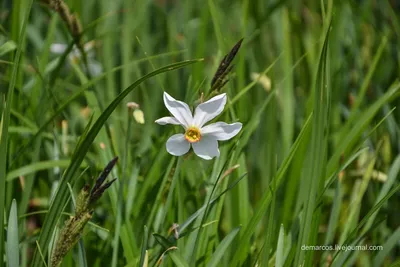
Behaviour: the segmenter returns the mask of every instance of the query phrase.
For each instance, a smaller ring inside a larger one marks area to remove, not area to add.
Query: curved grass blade
[[[280,227],[279,235],[277,243],[276,255],[275,264],[276,267],[283,267],[285,258],[284,257],[284,240],[285,236],[284,231],[284,227],[282,223]]]
[[[38,211],[32,212],[20,215],[18,218],[21,219],[31,216],[37,215],[40,214],[47,214],[48,212],[48,210],[40,210]],[[108,233],[110,232],[109,229],[104,228],[99,225],[94,223],[90,221],[89,220],[88,225],[89,225],[94,229],[102,231]],[[72,213],[62,212],[62,215],[69,217],[73,216],[73,214]]]
[[[8,182],[13,180],[21,176],[23,176],[34,173],[38,171],[43,170],[59,167],[64,168],[68,167],[70,162],[69,160],[51,160],[47,161],[44,161],[38,162],[28,165],[22,167],[11,171],[7,173],[6,180]],[[84,168],[87,166],[83,163],[82,168]]]
[[[350,244],[352,239],[356,238],[356,235],[363,226],[368,222],[369,218],[375,214],[385,203],[385,202],[397,192],[400,190],[400,184],[399,184],[391,190],[376,204],[373,207],[364,217],[359,223],[355,229],[349,234],[347,238],[343,243],[344,244]],[[335,260],[339,261],[342,259],[335,259],[340,255],[342,251],[337,251],[334,255],[332,261],[335,264]],[[370,228],[362,231],[358,236],[363,236]]]
[[[377,68],[379,60],[380,60],[387,43],[387,37],[383,38],[373,59],[373,61],[368,70],[368,72],[365,77],[361,86],[358,94],[356,98],[355,97],[355,102],[353,106],[352,105],[351,113],[345,125],[341,130],[341,135],[340,139],[343,139],[347,134],[348,133],[353,122],[358,120],[359,112],[359,108],[361,104],[364,100],[369,84],[370,85],[373,75],[375,72]]]
[[[19,246],[18,225],[17,204],[15,199],[13,199],[10,211],[7,230],[7,256],[8,266],[11,267],[19,267]]]
[[[200,220],[200,224],[201,226],[205,225],[208,214],[210,210],[211,206],[212,197],[216,189],[223,174],[223,172],[226,168],[229,161],[230,156],[236,148],[238,144],[237,142],[235,145],[231,147],[229,154],[229,155],[223,164],[221,169],[212,188],[209,196],[208,197],[207,203],[205,206],[205,210]],[[201,233],[204,227],[200,227],[199,230],[195,234],[192,240],[189,241],[186,247],[187,250],[189,254],[189,259],[194,259],[192,263],[195,263],[197,258],[197,251],[199,244]]]
[[[181,238],[184,234],[183,233],[185,229],[189,227],[189,225],[195,221],[197,217],[201,215],[203,213],[207,206],[207,204],[204,204],[203,206],[194,213],[185,221],[179,226],[179,231],[181,232],[180,236]],[[210,207],[211,207],[226,193],[236,186],[247,174],[248,173],[245,173],[236,180],[230,185],[222,192],[216,197],[210,201],[209,206]]]
[[[84,244],[82,239],[80,239],[78,243],[78,258],[79,266],[83,267],[87,267],[87,259]]]
[[[373,118],[382,107],[382,106],[395,98],[399,96],[398,92],[400,88],[400,83],[396,83],[379,99],[367,109],[358,117],[353,127],[349,130],[345,136],[341,141],[336,148],[334,153],[329,160],[327,164],[327,173],[333,173],[343,153],[348,153],[350,147],[357,141],[359,136],[361,136],[365,129],[369,124]]]
[[[317,206],[318,191],[323,188],[326,171],[326,165],[328,138],[328,124],[330,116],[331,97],[329,77],[329,57],[328,50],[329,44],[330,22],[324,34],[324,43],[319,57],[318,64],[317,74],[314,86],[312,91],[313,101],[312,107],[314,114],[312,125],[312,130],[308,153],[305,163],[303,182],[305,191],[301,192],[301,200],[304,205],[304,216],[300,228],[299,240],[294,266],[302,265],[309,266],[314,251],[305,251],[300,249],[300,244],[304,244],[313,243],[315,238],[314,234],[320,211],[320,209],[314,210]]]
[[[172,202],[173,195],[174,191],[179,175],[181,167],[182,161],[183,161],[183,157],[179,157],[175,166],[175,169],[173,174],[171,183],[168,194],[166,202],[163,208],[164,210],[162,214],[161,220],[161,224],[164,224],[165,220],[166,220],[167,214],[170,209],[169,209]]]
[[[375,202],[375,204],[379,203],[380,200],[384,198],[385,195],[387,195],[390,189],[395,183],[398,177],[400,170],[400,155],[395,158],[391,167],[388,172],[388,178],[384,185],[383,185],[381,190]],[[367,231],[370,228],[374,221],[376,217],[377,213],[374,213],[368,220],[364,227],[363,232]]]
[[[395,248],[395,247],[400,239],[400,227],[398,227],[396,231],[390,236],[386,242],[382,245],[384,249],[378,252],[373,261],[372,267],[373,266],[383,266],[384,261],[386,257],[393,248]]]
[[[240,226],[234,229],[224,238],[215,251],[210,261],[208,262],[207,267],[217,267],[220,262],[220,261],[226,252],[227,249],[238,233],[241,227]]]
[[[16,50],[17,46],[14,41],[10,40],[6,42],[0,46],[0,56],[2,56],[15,50]]]
[[[144,226],[144,231],[142,247],[141,252],[140,265],[138,266],[142,267],[145,266],[147,254],[148,236],[148,230],[147,226]]]
[[[189,266],[188,262],[187,262],[179,251],[179,249],[177,249],[170,251],[168,254],[177,267],[189,267]]]
[[[97,135],[113,111],[130,92],[143,82],[152,77],[161,73],[181,68],[200,61],[203,59],[197,59],[195,60],[191,60],[175,63],[156,70],[142,77],[119,94],[104,111],[91,128],[85,137],[79,140],[79,144],[76,148],[71,159],[71,163],[65,172],[59,186],[48,213],[45,219],[41,233],[39,237],[39,245],[43,250],[43,254],[46,255],[48,246],[53,231],[61,214],[63,208],[68,198],[68,189],[67,184],[69,183],[73,186],[76,180],[75,174],[81,164]],[[32,267],[43,266],[37,251],[36,251],[32,263]]]

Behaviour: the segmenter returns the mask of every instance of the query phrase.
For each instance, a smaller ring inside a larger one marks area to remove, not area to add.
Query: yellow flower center
[[[188,142],[193,143],[200,141],[201,137],[201,135],[200,130],[196,127],[190,127],[186,130],[185,134],[185,138]]]

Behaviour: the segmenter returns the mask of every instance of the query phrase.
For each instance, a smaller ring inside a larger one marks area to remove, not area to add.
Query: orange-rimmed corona
[[[201,140],[201,133],[199,128],[195,127],[191,126],[193,127],[190,127],[186,130],[185,135],[184,134],[186,140],[190,143],[195,143]]]

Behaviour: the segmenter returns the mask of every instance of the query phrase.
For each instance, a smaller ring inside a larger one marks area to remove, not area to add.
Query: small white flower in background
[[[226,94],[220,94],[203,103],[199,104],[196,108],[193,116],[191,111],[186,103],[176,100],[164,91],[164,102],[166,107],[174,117],[164,117],[154,121],[161,125],[169,124],[180,125],[185,129],[185,133],[176,134],[170,137],[166,144],[166,148],[169,153],[176,156],[180,156],[186,154],[192,145],[195,154],[204,159],[208,160],[219,156],[218,141],[229,140],[239,133],[243,125],[239,122],[230,124],[223,122],[218,122],[203,126],[208,122],[220,114],[223,110],[226,103]]]
[[[134,102],[128,102],[127,105],[128,108],[134,110],[132,114],[136,122],[140,124],[144,124],[145,122],[144,114],[142,110],[140,109],[140,105]]]
[[[127,105],[128,108],[132,109],[136,109],[140,108],[140,105],[135,102],[128,102]]]
[[[88,64],[89,70],[91,75],[96,76],[100,75],[101,74],[103,70],[102,66],[99,62],[95,60],[95,52],[94,54],[95,41],[90,41],[84,45],[84,49],[87,55]],[[80,62],[81,57],[82,57],[80,52],[78,48],[74,45],[71,52],[68,54],[68,58],[71,64],[72,64]],[[56,43],[52,43],[50,47],[50,51],[55,54],[63,54],[66,50],[68,46],[67,44]]]

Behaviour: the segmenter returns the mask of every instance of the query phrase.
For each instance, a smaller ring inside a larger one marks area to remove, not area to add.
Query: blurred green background
[[[133,0],[105,1],[14,0],[1,2],[0,54],[1,112],[0,172],[1,252],[5,257],[0,266],[43,266],[47,264],[59,229],[74,212],[74,200],[85,183],[92,183],[112,157],[119,156],[119,163],[110,176],[118,178],[93,209],[93,217],[82,234],[82,240],[65,256],[62,266],[396,266],[400,263],[400,185],[399,181],[400,159],[399,96],[400,52],[400,2],[383,0],[336,1],[190,0]],[[227,92],[228,103],[220,119],[227,122],[241,121],[244,126],[240,134],[232,140],[220,143],[221,156],[211,161],[202,160],[192,153],[178,159],[165,151],[165,141],[174,133],[183,131],[177,126],[159,126],[153,121],[168,114],[162,100],[163,91],[195,108],[202,93],[207,98],[216,93]],[[210,91],[210,83],[221,60],[242,37],[243,43],[235,59],[228,83],[218,92]],[[348,250],[326,249],[337,245],[346,246]],[[126,107],[130,101],[139,104],[135,109]]]

